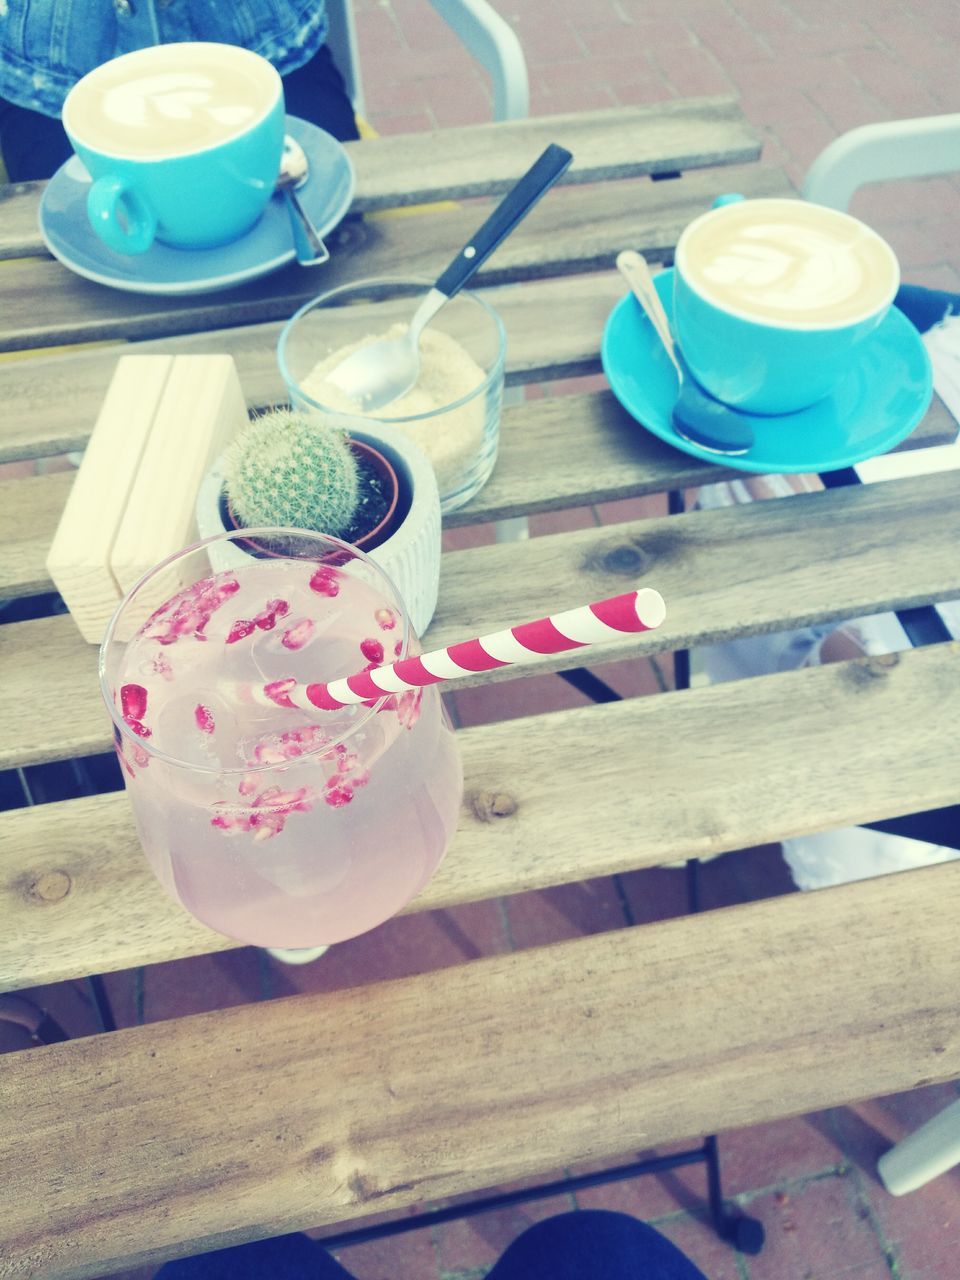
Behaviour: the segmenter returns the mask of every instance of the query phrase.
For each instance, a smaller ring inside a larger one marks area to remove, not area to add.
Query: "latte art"
[[[168,138],[182,135],[214,140],[237,127],[242,128],[257,116],[256,101],[250,101],[249,88],[241,82],[225,85],[222,76],[215,76],[208,71],[172,72],[138,78],[104,91],[99,105],[103,115],[114,124],[135,133],[164,133]],[[248,101],[228,101],[232,91],[239,96],[247,89]]]
[[[188,154],[224,142],[250,128],[274,102],[278,88],[268,65],[237,48],[212,44],[174,45],[147,48],[121,57],[90,74],[72,93],[64,110],[66,126],[88,146],[117,155],[143,158]]]
[[[799,326],[846,323],[888,301],[896,279],[896,265],[887,246],[874,232],[853,218],[822,207],[789,200],[770,200],[728,205],[690,227],[682,245],[684,274],[693,286],[707,298],[721,306],[760,320]]]

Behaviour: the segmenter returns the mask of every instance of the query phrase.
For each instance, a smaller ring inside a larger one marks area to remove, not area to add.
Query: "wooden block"
[[[123,592],[111,568],[111,555],[149,436],[174,360],[166,355],[131,355],[120,357],[47,557],[47,569],[86,641],[98,644]]]
[[[197,491],[204,473],[237,431],[247,422],[247,409],[232,357],[226,355],[188,355],[175,357],[110,557],[111,570],[122,590],[127,591],[149,568],[196,540],[195,505]]]

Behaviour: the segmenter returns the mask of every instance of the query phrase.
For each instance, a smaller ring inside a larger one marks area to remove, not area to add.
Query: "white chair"
[[[802,186],[802,195],[807,200],[845,211],[856,192],[863,186],[882,181],[960,172],[960,113],[866,125],[846,133],[829,144],[810,167]],[[949,445],[925,450],[918,454],[891,454],[872,459],[856,468],[862,479],[869,481],[960,467],[960,441]],[[946,369],[938,369],[937,353],[933,352],[935,385],[956,416],[960,417],[957,392],[946,384],[952,380]]]
[[[867,125],[849,131],[830,143],[813,163],[803,182],[801,192],[803,199],[845,211],[857,189],[867,184],[894,179],[928,176],[960,170],[960,113]]]
[[[848,132],[827,146],[810,168],[801,189],[804,199],[845,211],[858,188],[874,182],[960,171],[960,113],[863,126]],[[914,1191],[960,1162],[960,1101],[954,1102],[884,1154],[878,1162],[878,1173],[886,1189],[895,1196]],[[857,468],[863,479],[883,479],[911,473],[960,467],[960,442],[915,454],[881,456]]]
[[[449,25],[467,50],[491,77],[494,101],[493,118],[498,121],[526,117],[529,113],[529,88],[527,68],[519,39],[507,22],[484,0],[428,0],[432,7]],[[358,115],[365,115],[358,45],[351,0],[327,0],[329,27],[327,42],[337,66],[344,78],[348,94]]]

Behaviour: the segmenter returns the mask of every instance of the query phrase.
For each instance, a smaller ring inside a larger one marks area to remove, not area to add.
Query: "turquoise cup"
[[[829,395],[850,368],[855,349],[877,329],[890,307],[900,282],[899,268],[893,251],[875,232],[847,214],[789,199],[734,200],[727,198],[697,219],[682,233],[676,249],[673,289],[674,322],[681,352],[694,377],[713,397],[743,411],[776,416],[804,409]],[[763,282],[769,274],[771,292],[782,287],[776,271],[777,228],[798,211],[829,247],[821,263],[787,263],[796,276],[804,270],[823,283],[824,298],[834,297],[835,283],[850,266],[843,256],[852,252],[861,255],[860,273],[865,263],[867,281],[840,301],[817,308],[816,290],[810,289],[807,310],[764,305]],[[708,243],[724,245],[722,224],[734,218],[748,230],[716,259],[725,292],[716,291],[703,271],[703,246]],[[738,272],[752,272],[761,283],[738,300]]]
[[[66,97],[62,122],[74,149],[93,179],[87,199],[87,212],[92,229],[109,249],[128,256],[143,253],[156,241],[180,249],[195,250],[219,246],[240,238],[257,223],[276,187],[286,129],[282,80],[269,61],[241,47],[205,42],[188,42],[139,49],[102,65],[82,79]],[[114,93],[117,119],[110,120],[99,107],[108,92]],[[127,121],[145,113],[151,113],[148,129],[134,130]],[[198,124],[214,127],[190,129],[190,113],[204,113]],[[204,103],[204,76],[212,82],[212,100]],[[243,97],[239,109],[229,98]]]

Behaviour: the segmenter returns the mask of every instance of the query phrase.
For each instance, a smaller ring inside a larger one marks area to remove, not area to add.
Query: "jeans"
[[[708,1280],[673,1244],[651,1227],[624,1214],[601,1210],[564,1213],[527,1228],[505,1251],[489,1273],[486,1280]],[[289,1235],[164,1264],[154,1280],[355,1280],[352,1276],[317,1243],[303,1235]]]

